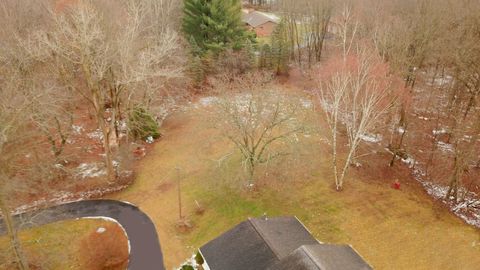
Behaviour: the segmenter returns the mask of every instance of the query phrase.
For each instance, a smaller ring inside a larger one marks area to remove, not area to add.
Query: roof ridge
[[[260,227],[253,222],[254,220],[254,218],[249,218],[248,220],[253,227],[254,229],[264,241],[275,256],[280,260],[280,255],[277,250],[274,249],[272,244],[267,238],[261,231]]]
[[[323,244],[323,242],[319,241],[312,233],[305,225],[297,216],[293,216],[302,226],[319,244]]]
[[[319,270],[324,269],[321,267],[323,267],[322,263],[305,247],[308,245],[302,245],[300,248],[309,258],[315,265]],[[318,245],[323,245],[321,244],[315,244]]]

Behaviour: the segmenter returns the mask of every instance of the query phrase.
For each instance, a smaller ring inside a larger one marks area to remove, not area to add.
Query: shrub
[[[183,265],[181,268],[181,270],[195,270],[195,268],[193,266],[189,265]]]
[[[128,123],[129,129],[132,135],[136,139],[147,139],[149,136],[157,140],[160,136],[159,130],[159,125],[152,116],[152,115],[147,112],[144,108],[137,106],[133,110],[130,114]]]
[[[196,257],[195,255],[195,260],[198,265],[203,265],[204,261],[204,260],[201,254],[199,253],[201,252],[197,252]]]
[[[129,257],[128,250],[128,244],[127,239],[122,228],[115,224],[110,224],[105,227],[105,231],[101,233],[94,231],[81,241],[80,254],[84,261],[87,269],[94,270],[115,270],[126,269]]]

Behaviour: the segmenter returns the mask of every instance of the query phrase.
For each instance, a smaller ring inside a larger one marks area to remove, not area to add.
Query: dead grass
[[[72,269],[77,270],[92,269],[88,267],[89,258],[85,258],[79,255],[80,251],[81,243],[99,228],[102,227],[107,228],[106,235],[109,228],[119,227],[114,223],[101,220],[84,219],[82,220],[75,220],[58,222],[36,228],[25,230],[20,232],[20,239],[32,269]],[[15,268],[12,262],[13,256],[10,251],[9,240],[5,235],[0,238],[0,269],[10,270]],[[126,238],[122,239],[118,237],[117,241],[125,244],[122,248],[127,252]],[[110,268],[113,269],[122,269],[120,268]]]
[[[216,160],[231,151],[230,146],[218,138],[218,132],[210,128],[209,121],[204,110],[200,108],[186,113],[177,113],[164,124],[165,134],[139,166],[136,182],[126,190],[111,197],[133,202],[141,207],[153,220],[158,230],[167,269],[180,265],[195,249],[248,217],[259,216],[265,212],[269,215],[297,215],[320,241],[352,244],[376,269],[477,269],[480,262],[480,232],[464,223],[428,197],[404,168],[385,169],[388,159],[379,155],[370,157],[363,167],[352,170],[347,180],[345,191],[340,193],[333,190],[326,145],[319,138],[305,139],[305,147],[298,155],[302,162],[295,165],[271,164],[268,170],[261,172],[260,179],[263,184],[259,191],[247,194],[226,188],[220,183],[234,182],[240,172],[234,156],[219,166]],[[177,184],[178,177],[182,178],[182,188],[184,211],[192,222],[193,230],[184,234],[177,233],[175,227],[178,217]],[[195,213],[195,199],[206,209],[201,216]],[[394,190],[390,186],[394,179],[399,179],[402,184],[401,190]],[[176,173],[175,166],[180,168],[181,174]]]

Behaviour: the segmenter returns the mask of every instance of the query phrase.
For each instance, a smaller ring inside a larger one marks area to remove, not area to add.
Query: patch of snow
[[[196,256],[195,252],[192,256],[181,264],[180,267],[179,267],[174,270],[181,270],[183,265],[188,265],[192,266],[195,270],[200,269],[199,266],[201,265],[198,265],[195,258]]]
[[[154,142],[154,138],[152,136],[148,136],[145,141],[146,143],[151,144]]]
[[[436,129],[432,131],[433,135],[439,135],[446,134],[449,132],[444,128],[439,128],[441,129]]]
[[[107,175],[107,172],[103,164],[99,163],[81,163],[76,169],[75,175],[83,179],[86,178],[92,178]]]
[[[313,105],[312,101],[304,99],[301,99],[300,101],[303,107],[303,108],[308,109],[312,108],[313,106]]]
[[[102,227],[99,227],[96,231],[97,233],[102,234],[102,233],[106,232],[106,228]]]
[[[205,107],[213,105],[218,102],[219,102],[219,98],[218,97],[210,96],[209,97],[205,97],[201,98],[200,99],[198,103],[202,106]]]
[[[407,164],[409,168],[410,168],[414,167],[417,163],[412,157],[408,156],[407,158],[402,158],[401,161],[406,164]]]
[[[352,165],[357,168],[362,167],[362,164],[358,162],[354,162]]]
[[[401,134],[405,133],[405,128],[403,127],[398,127],[397,131],[399,131],[397,132]]]
[[[433,84],[431,80],[428,80],[427,85],[434,86],[443,86],[451,83],[453,79],[453,77],[449,75],[445,75],[444,77],[439,77],[434,79],[433,82]]]
[[[421,116],[418,116],[419,119],[427,121],[429,120],[429,118]]]
[[[54,167],[58,169],[61,169],[65,167],[61,164],[59,163],[55,163],[57,164],[54,164]]]
[[[112,164],[115,168],[119,167],[120,163],[119,161],[114,160],[113,159]]]
[[[75,135],[80,135],[84,130],[83,126],[79,125],[73,125],[71,126],[73,131]]]
[[[439,141],[438,140],[437,145],[439,148],[440,149],[445,152],[454,152],[454,148],[452,144],[445,143],[441,141]]]
[[[376,134],[372,135],[373,134],[362,134],[361,136],[360,134],[360,139],[364,141],[373,143],[377,143],[381,142],[383,138],[380,134]]]
[[[59,192],[50,196],[49,198],[42,198],[28,204],[22,205],[16,208],[13,212],[14,215],[20,214],[29,211],[33,211],[46,206],[54,205],[58,205],[83,200],[91,198],[103,196],[104,194],[119,191],[127,187],[127,185],[121,185],[123,186],[118,186],[102,188],[79,193],[73,193],[65,191]]]
[[[92,132],[88,133],[87,132],[87,137],[91,139],[94,139],[103,140],[103,133],[98,129]]]
[[[463,141],[470,142],[472,140],[472,136],[468,135],[464,135],[462,138]]]
[[[412,174],[417,181],[421,183],[424,188],[429,195],[447,205],[452,212],[466,222],[466,223],[474,226],[480,228],[480,197],[476,193],[468,191],[463,188],[459,189],[459,197],[463,198],[463,201],[446,200],[445,198],[448,191],[449,187],[430,181],[425,180],[426,173],[419,163],[414,158],[409,156],[409,158],[401,159],[403,163],[407,164],[412,170]]]
[[[119,120],[118,122],[117,120],[117,125],[120,131],[125,132],[128,130],[128,126],[126,121],[124,120]]]

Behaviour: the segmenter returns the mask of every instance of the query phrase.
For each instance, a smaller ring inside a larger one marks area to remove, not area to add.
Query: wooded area
[[[299,143],[298,137],[307,138],[312,135],[324,139],[329,143],[310,145],[313,149],[328,148],[333,188],[339,192],[349,188],[348,172],[362,165],[364,157],[388,152],[388,158],[382,159],[386,170],[395,170],[403,162],[429,194],[467,217],[474,224],[480,224],[480,180],[480,2],[447,0],[279,0],[275,1],[201,0],[41,0],[1,0],[0,5],[0,167],[0,209],[8,231],[18,269],[30,269],[28,259],[24,256],[11,215],[17,207],[66,190],[73,193],[91,189],[125,187],[135,179],[133,166],[134,154],[162,136],[160,128],[166,115],[203,95],[217,94],[212,120],[238,156],[245,175],[237,179],[248,192],[255,190],[260,168],[280,156],[290,157],[290,150]],[[267,38],[260,38],[242,17],[253,11],[267,12],[276,28]],[[78,183],[79,169],[93,165],[102,181]],[[297,94],[284,91],[291,83],[302,89]],[[94,132],[82,134],[82,124],[94,126]],[[296,162],[309,162],[295,156]]]

